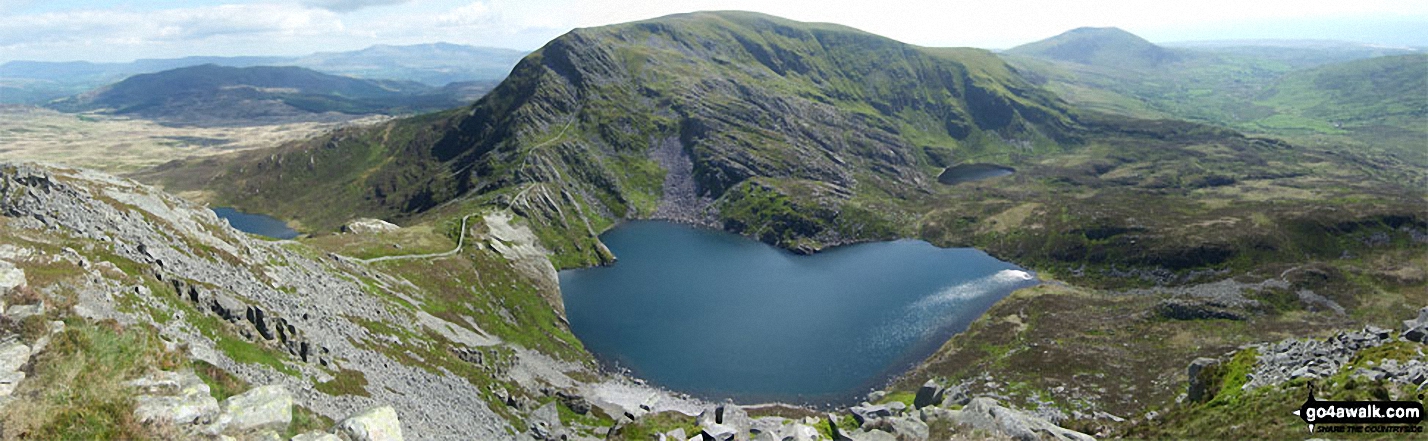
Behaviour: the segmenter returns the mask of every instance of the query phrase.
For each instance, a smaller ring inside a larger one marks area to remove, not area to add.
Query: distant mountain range
[[[309,68],[324,73],[370,79],[386,79],[414,81],[437,87],[454,82],[481,81],[497,81],[504,77],[526,52],[516,50],[440,43],[403,46],[380,45],[357,51],[318,53],[300,57],[213,57],[203,56],[168,59],[144,59],[127,63],[57,62],[13,61],[0,65],[0,103],[39,103],[80,93],[119,81],[134,75],[208,64],[231,67],[276,66],[293,66]]]
[[[1113,28],[1082,28],[1006,51],[1003,56],[1025,75],[1074,104],[1095,110],[1145,118],[1178,118],[1213,123],[1253,133],[1272,135],[1310,144],[1340,145],[1395,154],[1420,164],[1428,164],[1428,155],[1422,154],[1422,141],[1428,138],[1428,128],[1421,123],[1428,110],[1428,55],[1413,48],[1396,48],[1331,41],[1242,41],[1177,43],[1178,47],[1160,47],[1125,31]]]
[[[205,64],[133,76],[117,83],[75,96],[52,102],[48,106],[64,111],[103,111],[152,119],[163,123],[189,125],[242,125],[302,121],[346,119],[353,115],[405,113],[444,109],[461,106],[477,98],[494,85],[495,81],[456,83],[440,88],[413,81],[363,79],[327,74],[300,67],[275,67],[271,66],[233,67]]]

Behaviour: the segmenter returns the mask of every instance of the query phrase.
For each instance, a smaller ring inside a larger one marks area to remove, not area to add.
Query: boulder
[[[11,305],[5,310],[5,314],[10,320],[18,322],[32,316],[44,315],[45,310],[45,306],[42,302],[38,303],[25,305]]]
[[[390,406],[380,406],[366,411],[342,421],[337,426],[339,433],[343,434],[353,441],[399,441],[403,439],[400,422],[394,409]]]
[[[1187,400],[1195,404],[1211,397],[1207,395],[1210,382],[1208,378],[1202,378],[1201,373],[1205,368],[1217,365],[1219,361],[1215,359],[1202,357],[1192,361],[1188,367],[1187,372],[1189,386],[1188,387]]]
[[[734,429],[738,440],[745,440],[749,439],[747,435],[753,425],[753,421],[745,411],[740,406],[732,404],[721,404],[715,408],[715,423],[727,426]]]
[[[230,397],[222,403],[222,411],[214,428],[219,432],[245,432],[267,430],[285,430],[291,422],[292,415],[291,410],[294,402],[292,394],[282,385],[269,385],[254,388],[242,394]]]
[[[914,400],[914,407],[920,409],[927,406],[940,403],[943,390],[938,383],[930,379],[917,390]]]
[[[667,439],[672,440],[679,440],[681,441],[686,440],[690,437],[686,433],[683,428],[676,428],[664,433]]]
[[[919,419],[924,422],[929,423],[936,421],[955,421],[956,417],[956,414],[960,412],[940,407],[931,406],[921,409],[919,412]]]
[[[928,439],[930,435],[929,425],[915,418],[907,417],[896,417],[888,419],[891,427],[891,433],[895,435],[899,440],[906,441],[924,441]]]
[[[356,234],[374,234],[398,230],[400,227],[394,224],[379,219],[361,218],[349,222],[342,227],[342,232]]]
[[[18,341],[11,341],[0,344],[0,373],[5,373],[17,371],[28,362],[32,354],[30,347]]]
[[[26,378],[26,373],[19,371],[12,371],[0,373],[0,397],[8,397],[12,395],[19,384],[22,381]]]
[[[816,428],[803,424],[795,424],[791,426],[787,432],[792,441],[816,441],[821,439],[821,436]]]
[[[850,412],[860,425],[867,425],[872,421],[881,418],[889,417],[893,414],[888,407],[883,405],[867,405],[863,406],[855,406],[849,409]]]
[[[198,423],[206,423],[221,412],[217,399],[212,397],[209,386],[191,371],[174,372],[160,371],[127,384],[148,393],[134,397],[137,404],[134,412],[137,419],[144,423],[163,422],[179,426]]]
[[[971,397],[967,392],[964,386],[958,385],[953,385],[942,390],[942,398],[938,404],[943,407],[964,406],[970,401]]]
[[[1075,440],[1094,441],[1089,435],[1059,427],[1044,419],[1026,414],[1000,405],[994,399],[983,397],[973,398],[962,411],[954,413],[954,422],[967,425],[973,428],[1007,436],[1022,441],[1032,441],[1044,439]]]
[[[23,270],[15,267],[8,262],[0,261],[0,294],[5,294],[14,289],[26,286],[26,278]]]
[[[733,441],[739,431],[733,427],[727,425],[715,423],[704,427],[700,434],[707,440],[722,441]]]
[[[1406,340],[1428,344],[1428,306],[1419,310],[1418,316],[1414,319],[1404,321],[1404,330],[1401,336]]]

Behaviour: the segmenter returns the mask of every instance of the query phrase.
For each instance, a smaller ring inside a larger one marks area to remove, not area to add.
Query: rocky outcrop
[[[1391,330],[1368,326],[1359,331],[1342,331],[1324,339],[1287,339],[1279,342],[1254,345],[1259,354],[1246,388],[1255,388],[1299,378],[1326,378],[1336,373],[1360,350],[1378,346],[1391,341],[1393,334]],[[1409,382],[1417,374],[1424,374],[1423,380],[1428,380],[1428,371],[1420,368],[1410,372],[1395,372],[1393,377]]]
[[[1428,343],[1428,306],[1420,309],[1416,318],[1403,321],[1404,329],[1401,335],[1403,339],[1420,343]]]
[[[127,383],[141,393],[135,397],[135,416],[141,423],[164,425],[173,428],[186,438],[247,439],[274,439],[292,423],[295,398],[283,385],[272,385],[257,387],[224,400],[221,405],[211,394],[210,387],[191,371],[160,371]],[[403,437],[396,411],[390,406],[378,406],[344,419],[326,432],[318,431],[304,433],[291,438],[297,441],[401,441]]]
[[[294,399],[291,393],[282,385],[271,385],[254,388],[242,394],[230,397],[222,403],[222,412],[214,423],[205,430],[211,433],[233,432],[242,433],[267,430],[282,431],[291,423]]]
[[[113,318],[122,324],[153,323],[165,340],[249,383],[284,386],[312,411],[336,419],[380,402],[425,417],[407,422],[404,430],[433,434],[464,433],[476,439],[511,439],[506,421],[489,409],[478,388],[459,375],[405,364],[374,348],[373,335],[353,320],[402,324],[415,331],[427,325],[370,291],[397,282],[388,275],[351,261],[321,256],[310,248],[260,240],[236,231],[205,208],[133,182],[90,171],[21,164],[0,164],[0,210],[9,228],[24,229],[24,234],[83,245],[79,254],[46,255],[11,245],[0,248],[0,258],[11,262],[64,259],[87,273],[75,279],[76,305],[63,313],[96,320]],[[369,388],[370,399],[328,395],[311,387],[343,369],[360,371],[368,382],[383,386]],[[274,356],[282,369],[299,371],[294,375],[278,372],[273,365],[232,359],[233,348],[219,346],[219,340],[248,340],[255,350]],[[54,286],[30,286],[39,293],[54,291]],[[10,273],[0,263],[0,279]],[[165,324],[152,317],[169,317]]]
[[[1212,382],[1201,374],[1208,368],[1219,364],[1218,360],[1211,358],[1201,358],[1194,359],[1187,369],[1188,385],[1187,400],[1190,402],[1200,402],[1208,398],[1208,389],[1212,386]]]
[[[961,411],[952,411],[951,417],[953,421],[975,428],[1011,437],[1020,441],[1032,441],[1044,439],[1071,440],[1092,440],[1093,438],[1088,435],[1059,427],[1045,420],[1000,405],[990,398],[981,397],[972,399]]]
[[[389,406],[380,406],[368,410],[341,421],[337,426],[337,431],[352,441],[403,441],[400,423],[395,409]]]
[[[361,218],[349,222],[342,227],[341,232],[355,234],[376,234],[398,230],[400,227],[389,222],[379,219]]]
[[[146,377],[130,382],[129,385],[138,389],[144,393],[135,397],[137,405],[134,413],[141,423],[163,423],[181,427],[196,424],[207,424],[220,413],[219,403],[211,394],[210,387],[191,371],[180,372],[160,371]]]
[[[483,218],[489,235],[486,241],[487,246],[511,262],[517,270],[537,285],[542,296],[555,311],[559,317],[565,317],[564,301],[560,296],[558,275],[538,237],[527,226],[515,224],[511,215],[506,212],[498,211],[487,214]]]

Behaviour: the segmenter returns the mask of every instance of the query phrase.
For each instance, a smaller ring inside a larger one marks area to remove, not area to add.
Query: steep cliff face
[[[750,13],[719,12],[678,15],[648,21],[571,31],[524,59],[505,82],[468,109],[404,120],[365,130],[351,130],[225,166],[213,183],[196,183],[177,172],[159,178],[179,187],[208,186],[225,202],[268,207],[320,230],[335,226],[354,211],[380,216],[411,215],[464,196],[489,197],[539,219],[598,217],[601,221],[658,216],[703,223],[728,221],[717,214],[730,203],[720,198],[734,190],[743,195],[755,185],[822,214],[811,228],[795,229],[768,219],[738,219],[736,224],[754,223],[779,245],[813,247],[861,238],[854,229],[838,228],[841,213],[854,213],[872,223],[886,222],[859,198],[869,194],[904,196],[930,192],[940,167],[971,158],[1027,155],[1077,141],[1075,119],[1057,98],[1030,85],[988,51],[920,48],[841,26],[801,23]],[[677,189],[694,194],[669,205]],[[669,168],[678,163],[690,164],[687,174]]]

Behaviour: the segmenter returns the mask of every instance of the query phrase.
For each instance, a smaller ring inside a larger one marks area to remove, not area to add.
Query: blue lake
[[[292,229],[283,221],[265,215],[244,213],[228,207],[211,208],[217,216],[228,221],[236,229],[248,233],[279,239],[292,239],[298,236],[298,232]]]
[[[1011,291],[1037,284],[1033,274],[974,249],[942,249],[921,241],[905,240],[844,246],[810,256],[801,256],[736,235],[663,222],[639,221],[620,225],[600,237],[620,260],[612,266],[562,271],[560,281],[571,329],[604,364],[626,370],[661,387],[715,400],[731,398],[740,403],[777,401],[812,405],[849,403],[925,358]]]

